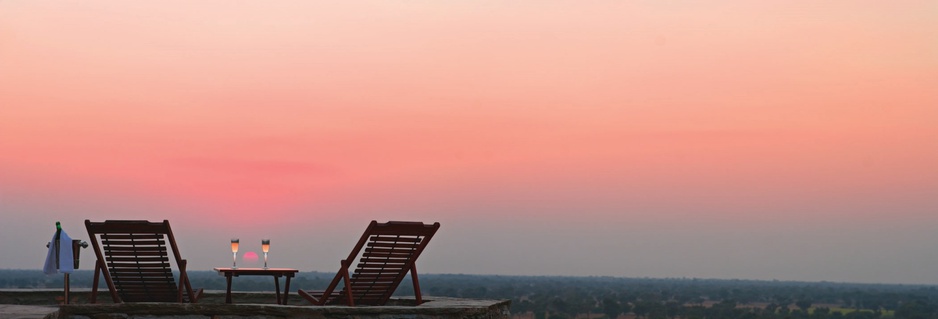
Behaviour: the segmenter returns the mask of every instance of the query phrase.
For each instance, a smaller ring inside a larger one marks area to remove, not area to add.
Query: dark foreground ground
[[[510,299],[512,316],[525,319],[624,318],[670,319],[683,318],[768,318],[772,319],[879,318],[938,318],[938,287],[931,285],[876,284],[706,279],[690,278],[645,278],[510,276],[445,274],[421,274],[420,281],[424,295],[458,298],[494,300]],[[37,288],[62,289],[62,276],[45,277],[39,270],[0,270],[0,288]],[[291,284],[291,300],[296,301],[295,289],[322,289],[335,273],[300,272]],[[191,271],[189,275],[195,287],[218,290],[225,289],[225,279],[212,271]],[[235,281],[233,289],[237,291],[273,290],[273,285],[267,277],[244,277]],[[80,271],[72,275],[72,287],[90,287],[91,271]],[[414,293],[406,278],[397,291],[402,298]]]
[[[439,297],[425,298],[425,303],[415,307],[413,299],[396,298],[386,306],[345,307],[341,306],[312,306],[303,300],[297,300],[291,305],[277,305],[274,301],[273,292],[238,292],[233,294],[234,304],[224,304],[224,291],[208,291],[198,304],[160,303],[129,303],[123,304],[103,303],[87,304],[89,292],[83,288],[71,294],[73,303],[66,305],[54,305],[60,301],[61,290],[5,289],[0,291],[0,319],[105,319],[120,318],[133,319],[137,318],[158,319],[164,318],[181,319],[231,319],[252,318],[289,319],[300,318],[323,319],[353,318],[364,319],[404,318],[417,319],[505,319],[510,317],[510,300],[463,299]]]

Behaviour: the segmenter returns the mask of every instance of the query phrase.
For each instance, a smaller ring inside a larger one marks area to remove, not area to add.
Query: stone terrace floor
[[[40,319],[45,317],[50,314],[54,313],[58,310],[58,306],[21,305],[16,305],[0,304],[0,318],[7,319]]]
[[[109,303],[87,304],[88,290],[72,291],[73,304],[60,306],[54,304],[63,296],[61,290],[2,289],[0,293],[0,319],[113,318],[139,318],[156,319],[161,318],[184,319],[248,319],[274,318],[281,319],[315,318],[320,319],[345,318],[368,319],[392,319],[396,318],[419,319],[454,319],[458,318],[481,319],[504,319],[510,317],[510,300],[485,300],[432,297],[425,297],[425,303],[419,306],[409,306],[413,299],[395,299],[386,306],[343,307],[339,306],[314,307],[295,294],[290,295],[291,304],[285,306],[274,304],[274,292],[233,292],[234,304],[224,304],[224,291],[206,291],[199,304],[155,303],[139,303],[117,304]],[[99,290],[99,301],[108,302],[110,298],[106,289],[102,294]]]

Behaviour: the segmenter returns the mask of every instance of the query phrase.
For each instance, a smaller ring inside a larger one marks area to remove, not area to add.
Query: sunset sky
[[[440,222],[442,227],[417,265],[423,273],[721,278],[938,284],[938,1],[531,1],[0,1],[0,268],[40,269],[57,220],[73,238],[87,239],[83,220],[128,219],[170,220],[190,269],[203,270],[230,265],[229,238],[241,238],[242,251],[259,251],[261,238],[271,238],[270,266],[334,272],[371,219]],[[81,269],[92,269],[93,251],[84,250]]]

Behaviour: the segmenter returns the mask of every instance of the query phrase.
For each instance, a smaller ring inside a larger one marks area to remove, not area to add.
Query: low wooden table
[[[227,282],[226,303],[232,303],[231,293],[232,277],[245,276],[274,276],[275,287],[277,296],[277,304],[287,305],[290,281],[298,271],[297,269],[285,268],[214,268],[219,274],[225,276]],[[286,277],[282,300],[279,285],[279,277]]]

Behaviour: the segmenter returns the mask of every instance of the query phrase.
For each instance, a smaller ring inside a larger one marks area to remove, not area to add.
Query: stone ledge
[[[385,306],[365,306],[353,307],[331,306],[312,306],[294,292],[290,294],[291,305],[284,306],[276,305],[274,292],[232,292],[234,304],[224,304],[225,291],[206,291],[198,304],[159,303],[137,303],[113,304],[107,290],[99,291],[98,304],[87,304],[91,289],[76,289],[71,292],[72,305],[61,305],[63,292],[57,289],[0,289],[0,305],[10,305],[10,309],[0,308],[0,318],[43,318],[44,313],[46,319],[179,319],[259,319],[263,318],[284,319],[312,318],[319,319],[347,318],[364,319],[454,319],[458,318],[479,319],[506,319],[510,317],[510,300],[487,300],[465,299],[426,296],[423,305],[413,306],[414,298],[394,298]],[[19,316],[20,311],[12,308],[29,310],[28,316]]]
[[[46,317],[50,319],[154,319],[158,318],[175,319],[258,319],[262,318],[291,319],[307,318],[312,319],[352,318],[359,319],[393,319],[397,318],[416,319],[504,319],[510,317],[510,300],[474,300],[436,297],[419,306],[363,306],[355,307],[333,306],[305,306],[266,304],[214,304],[202,303],[194,304],[160,303],[92,304],[80,304],[62,305],[57,313]],[[405,303],[413,300],[401,299]]]
[[[54,313],[58,310],[58,306],[47,306],[25,305],[14,305],[0,304],[0,318],[7,319],[41,319],[50,314]]]
[[[0,304],[19,305],[58,305],[64,301],[64,292],[60,289],[0,289]],[[276,303],[275,291],[234,291],[232,294],[234,303],[256,303],[260,304],[271,303]],[[217,290],[206,290],[198,303],[225,303],[225,291]],[[70,291],[71,304],[88,304],[90,297],[90,288],[80,288]],[[97,301],[102,304],[108,304],[112,303],[110,292],[106,289],[99,290]],[[301,301],[306,302],[293,290],[289,296],[289,302],[300,304]]]

